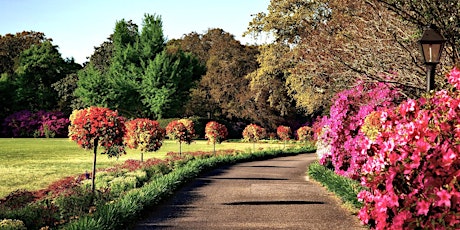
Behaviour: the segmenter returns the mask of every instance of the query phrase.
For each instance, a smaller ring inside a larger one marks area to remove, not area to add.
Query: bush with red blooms
[[[242,136],[243,134],[243,141],[250,142],[257,142],[262,139],[265,138],[266,134],[266,130],[263,128],[255,124],[248,124],[243,131]]]
[[[162,145],[162,142],[165,136],[165,129],[161,128],[158,122],[151,120],[143,118],[139,118],[125,122],[126,130],[124,140],[127,146],[132,149],[139,149],[141,152],[141,163],[143,160],[143,152],[150,152],[159,150]]]
[[[170,122],[166,127],[166,135],[172,140],[176,140],[179,142],[180,150],[179,148],[179,153],[181,153],[181,147],[182,143],[191,144],[195,135],[194,125],[193,121],[192,121],[188,119],[181,119],[179,120],[175,120]]]
[[[211,121],[207,123],[205,127],[205,136],[208,141],[214,144],[217,143],[221,143],[227,137],[228,133],[226,126],[215,121]]]
[[[290,138],[292,134],[291,128],[287,126],[278,126],[277,129],[277,135],[281,141],[282,140],[285,141],[290,140]]]
[[[313,139],[313,134],[314,136],[313,129],[311,127],[307,126],[303,126],[296,130],[298,141],[308,141]]]
[[[402,103],[395,109],[386,109],[375,114],[379,116],[379,132],[375,137],[366,139],[360,144],[360,148],[365,152],[368,159],[363,166],[361,182],[369,189],[359,193],[358,197],[365,203],[359,213],[359,217],[363,223],[369,224],[371,228],[380,229],[460,229],[460,90],[460,69],[454,68],[448,75],[448,81],[453,87],[448,90],[441,90],[427,97],[416,100],[410,99]]]
[[[94,149],[99,145],[104,148],[102,154],[107,154],[110,156],[117,156],[120,154],[125,153],[124,148],[123,139],[125,131],[124,119],[120,116],[119,116],[117,111],[113,111],[107,108],[97,107],[90,107],[88,108],[74,111],[70,117],[69,135],[70,139],[74,141],[83,148],[88,149]]]

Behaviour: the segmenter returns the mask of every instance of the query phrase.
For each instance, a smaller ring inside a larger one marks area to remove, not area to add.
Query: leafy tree
[[[177,140],[179,143],[179,154],[181,154],[181,147],[182,143],[191,144],[192,140],[195,135],[194,125],[193,121],[186,119],[182,119],[178,120],[174,120],[169,123],[166,127],[166,135],[172,140]]]
[[[85,149],[93,149],[93,160],[92,183],[92,191],[94,194],[95,188],[96,166],[97,147],[101,146],[105,149],[100,153],[106,154],[110,157],[116,156],[125,153],[123,142],[123,137],[125,133],[125,128],[124,119],[118,115],[118,111],[113,111],[109,109],[100,107],[90,107],[88,108],[74,111],[70,117],[69,135],[70,139],[76,142],[81,147]]]
[[[58,110],[63,112],[70,115],[73,110],[83,108],[83,104],[80,99],[81,98],[76,97],[74,93],[78,85],[78,73],[71,73],[57,82],[52,84],[53,89],[56,91],[59,99],[57,106],[58,106]]]
[[[126,131],[124,139],[125,142],[128,147],[134,149],[139,149],[141,152],[141,162],[143,162],[143,152],[150,152],[159,150],[162,145],[162,142],[165,136],[165,129],[161,128],[158,122],[151,120],[143,118],[136,118],[138,119],[131,120],[125,123],[126,127]]]
[[[125,115],[132,117],[137,117],[141,116],[159,118],[166,116],[182,115],[184,104],[188,101],[190,89],[202,73],[203,69],[197,65],[197,61],[192,56],[181,51],[167,52],[162,29],[162,22],[159,16],[145,14],[141,32],[138,31],[138,26],[130,21],[121,20],[116,23],[115,29],[108,42],[102,44],[100,48],[96,50],[85,70],[79,73],[79,81],[76,93],[86,106],[97,105],[116,109]],[[110,61],[103,61],[109,57]]]
[[[409,22],[417,26],[421,29],[430,25],[434,25],[447,40],[447,47],[445,50],[448,60],[442,62],[447,64],[448,69],[449,68],[460,60],[460,20],[458,20],[460,17],[460,2],[456,0],[435,1],[423,0],[419,1],[405,0],[374,0],[380,3],[385,7],[394,12],[400,17]]]
[[[22,52],[19,58],[18,67],[15,72],[16,76],[14,82],[17,87],[16,94],[16,103],[22,106],[22,109],[28,109],[33,111],[42,110],[51,110],[56,108],[57,102],[57,92],[50,86],[65,77],[67,73],[74,71],[79,68],[79,65],[75,63],[73,59],[69,60],[63,60],[55,45],[54,47],[48,40],[38,45],[33,46],[29,49]]]
[[[255,152],[255,143],[264,138],[265,138],[266,134],[266,130],[263,128],[255,124],[248,124],[243,131],[242,136],[243,134],[243,141],[248,142],[253,142],[253,149]]]
[[[149,109],[149,115],[159,118],[161,118],[167,115],[171,117],[183,115],[184,110],[184,106],[187,102],[189,100],[190,90],[204,71],[195,58],[191,54],[180,51],[174,54],[171,54],[166,51],[164,51],[156,56],[155,59],[149,62],[142,81],[141,94],[143,104]]]
[[[423,90],[425,84],[423,67],[414,54],[418,53],[417,35],[418,31],[415,27],[403,22],[398,16],[373,1],[334,0],[330,1],[272,0],[270,4],[268,13],[260,13],[255,16],[250,24],[247,34],[257,35],[263,33],[269,33],[273,39],[273,43],[261,47],[261,54],[259,60],[261,68],[251,75],[252,84],[267,86],[276,85],[276,74],[280,73],[282,83],[287,84],[287,94],[294,99],[298,108],[311,115],[329,107],[329,100],[334,93],[353,85],[353,79],[360,78],[366,81],[380,81],[397,83],[405,88],[406,94],[411,95],[417,94],[417,90]],[[268,91],[276,97],[277,91]],[[388,77],[390,73],[395,73],[397,70],[398,74]]]
[[[313,138],[313,129],[311,127],[307,126],[303,126],[296,130],[298,140],[303,142],[308,140],[312,140]]]
[[[214,155],[216,152],[215,147],[216,143],[221,143],[227,137],[228,133],[226,126],[215,121],[211,121],[206,124],[205,129],[205,137],[209,140],[207,141],[213,143]]]
[[[37,45],[43,42],[47,41],[51,41],[51,39],[47,39],[44,34],[45,33],[30,31],[24,31],[13,34],[9,34],[3,35],[5,36],[0,35],[0,74],[4,73],[11,77],[14,73],[19,60],[18,60],[21,53],[29,48],[33,45]]]

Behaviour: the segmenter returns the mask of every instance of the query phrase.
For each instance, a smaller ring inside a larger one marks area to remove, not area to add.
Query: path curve
[[[315,154],[302,154],[295,156],[284,157],[261,161],[242,163],[214,170],[198,178],[181,189],[170,199],[157,207],[148,211],[149,215],[132,227],[137,230],[154,229],[325,229],[329,230],[358,229],[366,229],[359,224],[357,217],[340,207],[340,202],[322,187],[315,183],[309,181],[305,175],[306,167],[315,160]]]

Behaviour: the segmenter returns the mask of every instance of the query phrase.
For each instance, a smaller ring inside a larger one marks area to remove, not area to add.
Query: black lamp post
[[[435,75],[435,71],[436,65],[440,62],[440,58],[446,41],[443,36],[436,31],[433,26],[429,26],[424,32],[419,42],[420,42],[425,65],[427,66],[427,90],[428,92],[434,89],[435,85],[434,77]]]

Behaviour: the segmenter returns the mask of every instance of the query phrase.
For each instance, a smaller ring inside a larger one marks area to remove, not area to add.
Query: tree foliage
[[[261,71],[251,74],[252,84],[270,86],[276,84],[276,74],[282,76],[280,84],[285,84],[288,95],[294,99],[298,108],[304,110],[306,114],[314,114],[329,107],[328,102],[334,93],[353,86],[353,79],[361,78],[367,81],[376,81],[395,82],[403,86],[408,94],[416,94],[418,90],[422,90],[425,84],[423,64],[418,60],[417,28],[403,21],[395,14],[373,1],[354,1],[348,0],[314,1],[286,0],[278,1],[272,0],[268,9],[268,13],[260,13],[255,16],[250,24],[247,34],[257,35],[261,33],[269,33],[273,39],[273,43],[263,46],[259,58]],[[391,79],[386,79],[387,73],[399,72]],[[273,97],[277,96],[278,92],[272,91]],[[273,65],[273,60],[277,60],[277,65]],[[275,53],[279,58],[273,59]]]
[[[194,124],[192,120],[186,119],[181,119],[179,120],[174,120],[169,123],[166,127],[166,135],[172,140],[177,140],[179,143],[180,148],[179,149],[179,154],[181,154],[181,147],[182,143],[191,144],[195,135]]]
[[[449,68],[460,60],[460,10],[460,2],[456,0],[435,1],[423,0],[416,1],[410,0],[376,0],[405,20],[417,26],[422,29],[433,24],[447,40],[447,45],[445,51],[447,54],[447,60],[441,61],[447,64],[446,68]]]
[[[266,130],[260,126],[255,124],[248,124],[243,131],[243,141],[249,142],[253,142],[253,143],[257,142],[262,139],[266,137]]]
[[[278,126],[276,132],[277,130],[277,135],[281,141],[282,140],[285,141],[290,140],[291,134],[292,136],[292,131],[290,127],[289,126],[285,126],[281,125],[282,126]]]
[[[130,148],[135,149],[139,149],[141,152],[141,163],[143,160],[143,152],[150,152],[159,150],[162,145],[162,142],[165,136],[165,129],[161,128],[158,122],[151,120],[143,118],[138,118],[133,120],[128,121],[125,123],[126,127],[126,132],[124,138],[126,145]]]
[[[52,84],[57,82],[66,76],[67,73],[75,72],[81,67],[75,63],[73,59],[67,60],[63,60],[56,46],[52,45],[48,40],[40,44],[36,45],[22,52],[19,58],[17,69],[15,71],[15,76],[14,83],[17,88],[16,91],[16,103],[22,107],[21,109],[26,109],[34,111],[41,110],[51,110],[56,108],[57,100],[58,96],[56,91],[52,88]]]
[[[76,93],[86,106],[97,105],[113,108],[130,117],[147,117],[160,118],[166,116],[183,115],[184,105],[188,100],[189,90],[204,71],[192,56],[181,51],[173,52],[167,51],[162,28],[162,22],[159,16],[145,14],[142,27],[140,33],[138,26],[131,21],[120,20],[116,23],[114,31],[109,40],[96,49],[95,54],[91,57],[91,61],[85,69],[79,73],[79,81]]]

